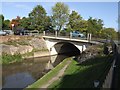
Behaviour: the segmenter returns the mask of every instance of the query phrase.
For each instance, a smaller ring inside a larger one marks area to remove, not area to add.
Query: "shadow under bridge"
[[[51,58],[51,62],[53,65],[54,66],[55,66],[66,58],[73,56],[80,55],[81,51],[73,44],[69,42],[60,42],[56,43],[52,48],[51,46],[50,53],[54,53],[55,54],[56,52],[56,55],[52,55]]]
[[[55,50],[59,56],[60,53],[61,54],[67,55],[71,56],[72,54],[72,56],[78,54],[82,53],[81,52],[75,45],[69,42],[59,42],[55,44],[51,49],[52,49],[51,52],[52,54],[52,50]]]

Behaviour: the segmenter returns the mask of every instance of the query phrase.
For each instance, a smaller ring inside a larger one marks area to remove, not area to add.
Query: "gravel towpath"
[[[40,88],[44,88],[45,89],[46,88],[51,84],[57,80],[64,75],[64,72],[70,63],[72,61],[70,60],[66,62],[68,63],[59,71],[57,75],[47,82],[47,83],[40,87]]]

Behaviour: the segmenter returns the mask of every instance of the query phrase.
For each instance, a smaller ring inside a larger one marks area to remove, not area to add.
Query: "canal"
[[[21,90],[29,85],[33,83],[39,79],[49,71],[50,70],[46,70],[47,64],[50,59],[55,59],[55,63],[53,65],[54,67],[60,63],[60,62],[66,58],[77,55],[78,53],[79,52],[75,53],[71,52],[72,53],[68,53],[60,55],[51,56],[43,57],[33,58],[26,60],[28,59],[21,61],[23,62],[19,62],[7,65],[3,65],[2,68],[2,84],[3,88],[2,86],[3,90],[5,88],[20,88]]]

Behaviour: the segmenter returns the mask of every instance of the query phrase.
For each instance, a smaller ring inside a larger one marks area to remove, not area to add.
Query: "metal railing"
[[[119,67],[120,63],[120,58],[119,45],[118,47],[117,43],[115,43],[114,48],[115,62],[114,68],[113,71],[113,75],[111,88],[113,89],[116,88],[116,89],[119,88],[120,80],[119,82],[120,78],[119,80],[120,75],[119,77],[120,73],[119,75],[120,65]]]
[[[73,37],[71,32],[61,32],[59,33],[56,31],[53,32],[43,31],[43,35],[42,33],[39,35],[45,36],[58,37],[66,38],[75,39],[79,39],[88,40],[89,39],[90,41],[91,37],[83,37],[85,38],[81,37],[77,36],[79,37],[75,36],[77,37]]]
[[[110,69],[108,73],[104,82],[102,86],[102,88],[111,88],[113,75],[113,71],[115,66],[115,60],[114,60]]]
[[[103,85],[102,86],[103,90],[105,88],[111,88],[109,89],[116,88],[118,87],[118,83],[116,79],[118,79],[118,69],[117,71],[118,67],[117,69],[118,65],[118,60],[119,62],[118,58],[119,54],[118,56],[118,48],[116,44],[116,42],[115,44],[113,40],[112,42],[112,46],[113,50],[114,59],[111,66],[109,71],[107,75],[105,80],[104,81]]]

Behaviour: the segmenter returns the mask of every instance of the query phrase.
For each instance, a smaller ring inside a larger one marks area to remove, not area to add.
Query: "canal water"
[[[70,55],[70,53],[68,54],[60,55],[50,56],[37,58],[33,58],[26,60],[28,59],[21,61],[23,62],[19,62],[8,65],[3,65],[2,68],[2,84],[3,88],[2,86],[3,90],[5,88],[21,88],[21,90],[29,85],[33,83],[39,79],[49,71],[47,70],[46,69],[47,64],[50,59],[56,59],[57,62],[56,62],[52,65],[55,66],[60,63],[60,62],[66,58],[70,57],[71,56],[73,56],[72,54]]]

